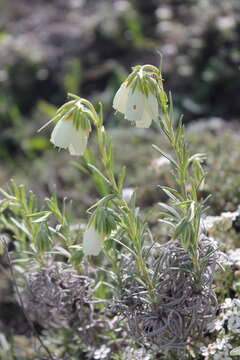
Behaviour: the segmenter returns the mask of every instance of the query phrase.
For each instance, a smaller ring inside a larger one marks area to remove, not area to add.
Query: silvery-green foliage
[[[102,105],[96,110],[88,100],[69,93],[71,99],[58,110],[55,118],[58,122],[52,135],[52,142],[60,147],[68,148],[72,155],[83,155],[78,167],[92,176],[101,196],[86,212],[89,217],[88,224],[72,224],[71,211],[65,200],[60,207],[56,194],[46,201],[47,209],[42,210],[32,193],[27,194],[24,187],[19,187],[13,182],[11,192],[4,192],[4,205],[12,214],[11,221],[2,218],[13,232],[16,239],[15,245],[22,259],[13,259],[23,273],[27,268],[27,289],[25,300],[28,311],[44,327],[69,330],[77,334],[88,355],[96,359],[110,358],[114,342],[118,340],[125,346],[127,334],[131,335],[132,343],[139,344],[149,351],[136,350],[144,360],[151,358],[155,352],[167,357],[176,356],[185,357],[187,348],[199,347],[209,324],[214,318],[217,310],[217,301],[213,288],[213,281],[219,258],[219,253],[215,242],[206,236],[202,221],[208,199],[203,199],[199,190],[203,187],[206,176],[203,165],[207,155],[200,153],[190,154],[186,142],[182,118],[176,119],[172,99],[164,90],[161,70],[151,65],[135,66],[113,101],[114,106],[137,126],[149,127],[153,120],[173,149],[170,155],[157,144],[152,147],[167,160],[170,172],[174,179],[172,187],[158,186],[168,199],[166,203],[159,203],[158,220],[168,227],[169,241],[161,247],[152,236],[148,221],[148,214],[144,217],[137,203],[137,190],[132,191],[127,201],[123,192],[127,172],[124,165],[118,173],[115,167],[113,144],[104,126]],[[89,148],[84,152],[87,142],[76,144],[81,129],[87,137],[93,125],[96,129],[98,145],[97,153],[93,154]],[[72,122],[66,138],[59,126],[63,121]],[[115,316],[109,314],[107,308],[120,315],[119,321],[115,322]],[[29,264],[31,259],[37,266],[33,271],[23,263]],[[238,329],[237,321],[231,320],[232,329]],[[105,338],[105,343],[97,343],[100,337]],[[136,357],[134,351],[131,356]]]
[[[206,360],[210,359],[217,360],[223,358],[227,360],[230,359],[231,351],[233,348],[239,344],[240,324],[240,300],[236,298],[237,299],[226,298],[224,302],[221,304],[217,318],[212,322],[208,326],[208,330],[212,333],[217,334],[217,338],[215,342],[209,344],[208,346],[201,349],[203,355]]]
[[[91,282],[88,277],[78,275],[76,271],[70,266],[62,262],[52,262],[43,267],[37,269],[33,269],[28,272],[27,277],[26,307],[29,313],[32,313],[34,319],[38,321],[43,326],[47,328],[72,328],[84,330],[91,323],[93,312],[93,305],[91,305]]]
[[[127,319],[130,329],[130,333],[140,344],[144,343],[152,351],[164,351],[174,349],[184,349],[193,342],[201,340],[209,322],[214,319],[217,307],[217,299],[212,287],[213,279],[216,267],[219,259],[219,255],[214,243],[206,237],[202,237],[199,243],[199,259],[202,266],[200,278],[196,280],[193,270],[193,264],[191,259],[185,250],[181,248],[180,242],[169,242],[159,248],[154,253],[154,257],[149,256],[147,260],[149,272],[154,277],[154,282],[153,299],[150,301],[147,290],[137,277],[137,271],[133,264],[133,259],[129,256],[123,260],[123,268],[125,269],[122,275],[122,284],[119,284],[115,298],[115,306],[112,308]]]

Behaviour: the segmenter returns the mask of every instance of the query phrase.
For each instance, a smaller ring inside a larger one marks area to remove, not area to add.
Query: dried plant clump
[[[197,279],[193,271],[193,263],[186,251],[183,249],[178,241],[171,241],[160,248],[163,250],[161,255],[151,268],[156,277],[156,285],[154,291],[154,300],[150,300],[148,295],[146,289],[137,282],[136,277],[132,277],[132,285],[129,277],[126,278],[126,283],[123,287],[122,295],[118,304],[118,312],[128,320],[130,332],[135,340],[157,351],[167,351],[175,349],[183,349],[194,341],[200,341],[208,323],[214,319],[217,307],[217,302],[215,294],[212,288],[212,282],[218,260],[218,254],[211,240],[203,236],[198,247],[200,263],[202,267],[200,275]]]
[[[89,327],[93,324],[93,306],[91,303],[90,279],[85,276],[81,276],[69,265],[59,262],[54,262],[53,264],[42,268],[35,272],[30,272],[27,277],[28,290],[26,296],[26,307],[31,316],[44,327],[49,328],[70,328],[80,331]]]

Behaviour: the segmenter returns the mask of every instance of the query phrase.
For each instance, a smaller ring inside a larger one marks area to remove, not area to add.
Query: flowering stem
[[[107,132],[103,126],[102,111],[99,119],[98,115],[96,119],[97,129],[98,141],[101,158],[102,163],[105,169],[107,177],[111,183],[113,188],[116,193],[118,201],[120,206],[124,211],[127,215],[128,221],[128,226],[129,236],[136,249],[136,257],[137,263],[139,270],[143,277],[147,286],[151,299],[153,299],[153,286],[150,278],[148,273],[146,264],[142,255],[142,248],[139,240],[141,236],[137,228],[136,223],[136,216],[134,210],[130,209],[126,201],[122,197],[122,193],[121,193],[116,181],[112,162],[108,160],[108,150],[106,145],[110,143],[109,141]]]
[[[185,160],[186,159],[181,156],[180,150],[184,150],[180,148],[179,143],[176,138],[174,131],[172,118],[170,117],[168,112],[166,112],[166,121],[170,137],[170,142],[175,152],[177,160],[178,167],[179,181],[180,188],[181,194],[184,200],[188,200],[188,195],[186,185],[186,177],[184,165]],[[184,142],[185,144],[185,139]]]
[[[113,169],[111,165],[109,164],[108,163],[107,158],[108,160],[107,150],[104,143],[104,134],[106,137],[106,132],[103,126],[99,127],[97,127],[97,130],[99,147],[101,155],[102,162],[105,168],[106,173],[112,185],[113,189],[117,192],[118,192],[118,188],[115,177]]]
[[[155,302],[154,289],[153,285],[148,273],[147,269],[146,264],[142,256],[142,252],[140,248],[140,250],[137,254],[137,261],[138,267],[143,276],[144,279],[147,285],[149,294],[152,301]]]
[[[161,129],[168,139],[174,151],[176,162],[175,170],[177,175],[176,180],[179,187],[179,193],[181,201],[191,204],[196,204],[193,213],[191,221],[191,227],[194,229],[190,243],[188,246],[189,254],[192,259],[197,278],[200,271],[200,266],[198,256],[198,250],[197,248],[199,236],[199,228],[200,224],[199,217],[199,209],[202,207],[198,203],[197,193],[198,185],[195,180],[189,172],[189,155],[186,146],[184,128],[180,120],[177,130],[174,130],[173,119],[173,109],[170,97],[170,111],[168,108],[168,100],[167,95],[161,96],[160,92],[165,90],[159,88],[159,97],[163,102],[162,106],[163,114],[160,120]],[[182,219],[188,218],[189,208],[187,205],[186,207],[182,207]],[[187,183],[187,179],[192,179],[188,185]],[[179,200],[177,200],[175,205],[179,205]],[[189,248],[191,245],[191,251]]]
[[[129,235],[131,240],[135,247],[136,251],[136,257],[137,263],[139,270],[143,277],[147,286],[148,290],[150,296],[154,303],[154,288],[148,272],[146,264],[142,255],[142,245],[140,240],[142,235],[139,231],[137,227],[136,220],[136,216],[133,211],[133,210],[130,209],[128,205],[124,199],[120,198],[120,203],[124,205],[126,209],[128,216],[129,224],[128,222]]]

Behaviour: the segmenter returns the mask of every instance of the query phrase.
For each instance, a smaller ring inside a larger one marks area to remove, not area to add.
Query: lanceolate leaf
[[[178,199],[178,198],[182,198],[181,197],[177,190],[174,189],[169,187],[165,186],[158,185],[159,188],[170,198],[175,201],[179,200]]]
[[[100,178],[106,182],[106,184],[111,185],[110,181],[104,176],[100,170],[93,165],[89,163],[87,164],[98,176],[99,174]]]
[[[185,232],[188,225],[188,221],[184,218],[183,219],[182,218],[178,224],[177,223],[176,229],[174,235],[174,239],[176,240],[178,238]]]
[[[14,223],[17,228],[18,228],[23,232],[29,237],[31,237],[31,235],[26,227],[23,223],[19,223],[15,218],[12,217],[10,218],[13,223]]]
[[[126,175],[126,168],[124,165],[121,169],[118,181],[118,188],[119,192],[122,192],[123,186],[125,181]]]
[[[180,218],[180,215],[174,208],[167,204],[160,202],[157,204],[159,205],[166,210],[175,216],[175,217]]]
[[[238,347],[237,347],[232,350],[231,349],[230,355],[233,356],[240,356],[240,346]]]
[[[168,159],[175,168],[178,168],[178,165],[174,159],[168,154],[163,151],[157,146],[153,144],[152,147],[156,150],[163,156]]]

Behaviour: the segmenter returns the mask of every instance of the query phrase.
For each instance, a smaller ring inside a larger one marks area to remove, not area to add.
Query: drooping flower
[[[96,121],[94,112],[95,111],[91,103],[84,99],[80,98],[78,99],[69,101],[61,106],[57,111],[56,116],[52,119],[40,129],[37,131],[40,131],[53,121],[57,121],[57,122],[51,134],[50,140],[56,147],[64,149],[68,149],[71,155],[79,156],[83,154],[87,147],[88,137],[91,130],[91,123]]]
[[[103,240],[104,240],[104,235],[100,234],[96,229],[94,225],[95,224],[90,224],[85,231],[83,239],[83,250],[85,255],[90,255],[97,256],[101,252]]]
[[[135,122],[137,127],[142,128],[147,128],[151,126],[152,120],[156,120],[158,117],[158,103],[156,94],[157,82],[146,72],[144,73],[141,68],[139,71],[134,71],[134,73],[130,75],[128,79],[122,83],[115,96],[113,100],[113,108],[121,113],[130,121]]]
[[[69,120],[64,120],[60,119],[57,123],[52,132],[50,141],[56,146],[64,149],[68,149],[71,155],[78,156],[83,155],[84,152],[87,146],[88,136],[88,132],[79,127],[78,130],[75,126],[74,123],[71,119]]]
[[[116,228],[116,220],[115,215],[111,208],[109,208],[106,206],[99,206],[93,213],[89,221],[83,237],[83,251],[86,255],[90,255],[97,256],[101,252],[104,239]]]

